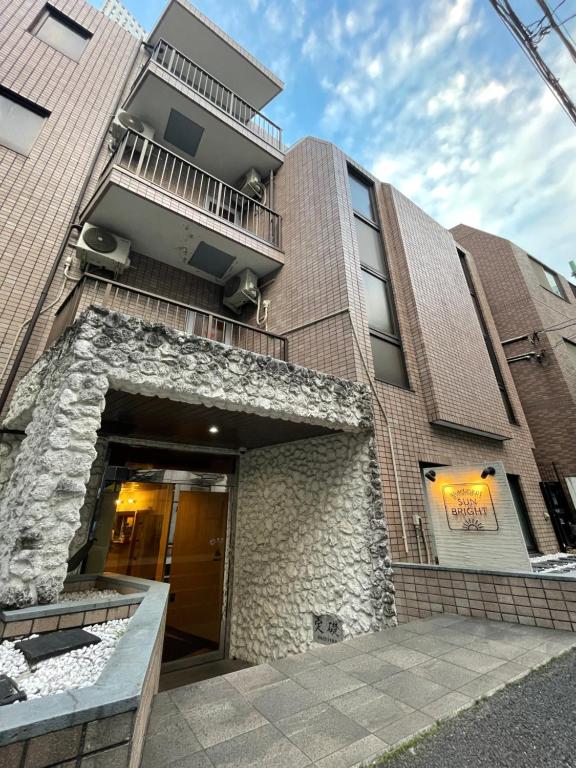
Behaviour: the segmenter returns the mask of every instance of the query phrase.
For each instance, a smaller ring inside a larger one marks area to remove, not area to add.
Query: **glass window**
[[[371,335],[370,337],[376,378],[391,384],[404,388],[408,387],[408,381],[404,361],[402,349],[399,345],[383,339],[377,336]]]
[[[43,126],[45,120],[50,113],[42,108],[6,89],[0,87],[0,144],[26,156],[30,151]]]
[[[385,268],[383,247],[380,232],[369,225],[360,219],[355,217],[360,260],[363,265],[382,273],[385,273]]]
[[[366,184],[353,174],[349,173],[349,183],[353,209],[370,220],[375,220],[372,202],[372,198],[371,185]]]
[[[370,328],[391,335],[395,334],[386,281],[363,270],[362,274],[364,286],[364,292],[367,311],[368,324]]]
[[[572,363],[576,370],[576,343],[570,341],[566,339],[564,339],[566,349],[568,353],[568,356]]]
[[[564,291],[557,274],[540,263],[531,257],[529,257],[533,269],[538,277],[539,283],[542,287],[546,288],[562,298],[566,298]]]
[[[91,33],[86,30],[64,14],[51,6],[47,4],[40,16],[33,26],[31,32],[42,41],[74,60],[78,61],[91,37]]]

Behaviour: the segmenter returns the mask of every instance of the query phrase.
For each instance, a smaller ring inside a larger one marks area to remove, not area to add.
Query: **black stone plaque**
[[[342,620],[337,616],[328,614],[322,615],[314,615],[312,617],[313,637],[314,641],[323,644],[334,644],[343,640],[344,633]]]
[[[26,700],[26,693],[20,690],[17,685],[9,676],[0,673],[0,706],[11,704],[17,701],[22,701]]]
[[[15,647],[22,652],[30,665],[34,665],[41,661],[60,655],[79,648],[99,643],[100,638],[82,629],[76,628],[42,634],[35,638],[28,639],[15,643]]]

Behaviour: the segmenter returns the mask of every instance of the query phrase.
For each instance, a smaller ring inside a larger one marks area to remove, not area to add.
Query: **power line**
[[[576,124],[576,105],[561,85],[559,80],[548,66],[538,51],[537,44],[546,33],[543,21],[535,22],[536,28],[532,30],[524,24],[514,10],[509,0],[489,0],[493,7],[535,68],[543,78],[546,85],[558,101],[570,119]],[[567,35],[563,31],[544,0],[537,0],[545,15],[551,28],[558,34],[576,62],[576,49]]]

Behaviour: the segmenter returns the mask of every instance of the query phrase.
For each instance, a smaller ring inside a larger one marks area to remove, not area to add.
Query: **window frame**
[[[406,384],[402,385],[380,378],[374,373],[375,380],[390,386],[405,390],[411,390],[411,383],[405,358],[405,354],[400,331],[393,287],[390,279],[385,246],[382,236],[382,232],[374,190],[374,183],[359,173],[355,168],[348,166],[348,175],[367,188],[369,194],[371,209],[375,219],[369,219],[362,213],[355,209],[349,184],[350,202],[353,216],[361,221],[376,231],[380,239],[382,260],[382,271],[378,270],[373,267],[362,262],[360,255],[360,270],[383,282],[387,299],[391,323],[395,334],[390,334],[368,325],[369,335],[395,346],[400,350],[404,376]],[[366,302],[363,280],[362,274],[360,275],[364,300]],[[358,243],[358,237],[355,230],[355,236]]]
[[[52,113],[49,110],[26,98],[6,87],[0,84],[0,96],[6,99],[36,115],[46,121]],[[42,125],[38,131],[33,141],[25,152],[18,150],[6,145],[0,137],[0,146],[4,147],[24,157],[28,157],[30,152],[37,140],[45,125]]]
[[[539,281],[539,286],[558,298],[568,302],[567,295],[558,273],[529,254],[527,254],[531,263],[531,267],[537,278],[540,277],[534,268],[534,264],[538,266],[544,275],[545,285],[540,278]],[[551,275],[558,290],[555,292],[547,276]]]
[[[50,3],[45,3],[44,7],[40,11],[30,26],[28,30],[38,40],[72,61],[78,62],[84,54],[89,43],[93,36],[93,33],[71,18]],[[39,37],[37,33],[40,30],[43,23],[47,18],[51,18],[78,36],[85,40],[85,46],[77,58],[65,52]]]

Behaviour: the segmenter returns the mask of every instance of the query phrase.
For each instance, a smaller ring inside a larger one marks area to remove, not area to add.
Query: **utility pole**
[[[564,89],[557,78],[539,53],[536,40],[541,40],[543,30],[541,25],[537,32],[531,31],[522,21],[513,9],[509,0],[488,0],[493,7],[532,63],[569,117],[576,124],[576,105]],[[570,40],[564,33],[544,0],[537,0],[550,24],[549,28],[553,28],[559,35],[576,62],[576,51]]]
[[[535,0],[541,8],[549,24],[549,28],[554,30],[568,51],[575,63],[576,63],[576,48],[570,39],[565,33],[557,21],[553,11],[551,11],[546,1],[544,0]]]

